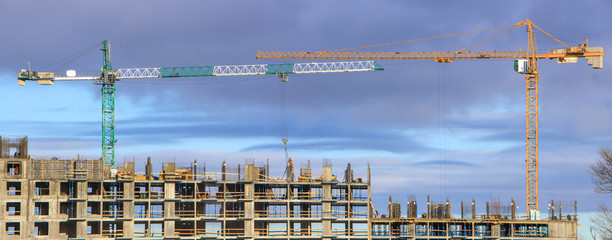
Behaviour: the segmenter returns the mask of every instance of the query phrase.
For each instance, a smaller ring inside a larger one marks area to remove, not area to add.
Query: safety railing
[[[200,235],[213,236],[243,236],[244,234],[244,229],[240,228],[225,228],[224,230],[216,229],[175,229],[175,235],[183,237],[190,236]]]
[[[297,228],[297,229],[290,230],[290,234],[293,236],[313,236],[322,235],[322,229],[306,229],[308,228],[301,229]],[[367,230],[366,233],[367,235]]]
[[[351,234],[350,232],[351,236],[367,236],[368,234],[368,229],[352,229]]]
[[[348,211],[340,210],[331,210],[331,216],[337,218],[347,218],[348,216]]]
[[[362,194],[356,195],[355,194],[352,196],[352,200],[355,201],[367,201],[368,199],[367,194],[365,195],[360,195]]]
[[[222,236],[223,234],[221,229],[197,229],[196,227],[195,232],[197,235],[212,236]]]
[[[164,216],[163,210],[150,210],[150,218],[163,218]]]
[[[137,199],[148,199],[149,197],[149,192],[147,191],[134,191],[134,198]]]
[[[42,195],[49,195],[49,193],[50,189],[47,187],[35,187],[35,195],[39,196]]]
[[[284,236],[288,235],[288,233],[287,228],[255,228],[256,236]]]
[[[151,237],[163,237],[164,232],[151,231],[149,232],[150,236]]]
[[[146,218],[147,216],[147,212],[145,211],[137,211],[139,212],[134,212],[134,218]]]
[[[255,199],[261,199],[278,200],[282,200],[287,199],[287,195],[286,192],[256,192],[254,193]]]
[[[115,238],[119,237],[123,237],[123,230],[121,229],[104,229],[103,231],[102,229],[101,235],[105,237]]]
[[[445,236],[447,235],[447,231],[442,229],[430,229],[429,231],[429,235],[432,236]],[[489,236],[491,235],[487,235],[485,236]]]
[[[245,192],[223,192],[223,197],[226,199],[244,199],[245,194],[243,193]]]
[[[350,218],[367,218],[368,215],[368,211],[352,211],[350,214]]]
[[[322,212],[320,211],[307,211],[303,210],[305,211],[290,211],[291,216],[289,217],[298,218],[320,218],[322,214]]]
[[[322,211],[314,211],[310,210],[312,211],[291,211],[291,217],[308,218],[321,218],[322,216]]]
[[[232,218],[237,218],[244,217],[245,215],[245,211],[243,210],[226,210],[225,213],[225,217]]]
[[[491,236],[491,231],[489,229],[479,228],[479,226],[476,226],[475,230],[474,231],[474,236],[484,237],[485,236]]]
[[[191,194],[175,194],[175,198],[180,199],[193,199],[195,198],[193,193]]]
[[[196,217],[203,218],[218,218],[222,216],[222,213],[220,211],[216,211],[212,213],[196,213]]]
[[[449,236],[471,236],[472,232],[472,230],[465,229],[467,230],[449,230]]]
[[[175,229],[175,235],[183,237],[188,236],[195,236],[196,232],[195,229]]]
[[[392,236],[412,236],[414,232],[413,231],[408,229],[409,228],[393,228],[395,229],[391,229],[391,232]]]
[[[132,232],[134,233],[134,238],[143,238],[148,237],[148,230],[146,229],[136,229]]]
[[[348,193],[336,193],[332,192],[332,199],[337,200],[348,200]]]
[[[519,237],[547,237],[547,232],[546,230],[530,229],[518,229],[514,231],[514,236]]]
[[[175,210],[175,214],[179,217],[184,218],[194,218],[196,216],[195,211],[194,209],[182,209],[180,210]]]
[[[425,225],[419,225],[417,224],[415,228],[416,228],[415,231],[415,235],[418,236],[426,236],[427,234],[427,226]]]
[[[336,229],[332,228],[331,231],[334,236],[349,236],[350,232],[348,229],[340,228],[342,229]]]
[[[7,229],[6,231],[7,235],[12,236],[19,236],[20,234],[20,230],[18,229]]]
[[[231,237],[244,236],[244,229],[242,228],[226,228],[224,234],[226,235],[224,236]]]
[[[18,210],[10,210],[12,211],[7,210],[6,212],[8,216],[20,216],[20,212],[22,211]]]
[[[314,200],[312,199],[320,200],[322,196],[320,192],[295,192],[294,197],[294,199],[299,200]]]
[[[272,211],[266,210],[256,210],[255,212],[255,216],[258,217],[277,218],[286,218],[288,214],[289,213],[285,210]]]
[[[122,191],[104,191],[103,194],[103,198],[106,199],[112,199],[123,198],[124,194],[124,192]]]
[[[102,217],[105,218],[122,218],[123,216],[123,211],[119,210],[103,210],[102,213]]]
[[[12,196],[17,196],[21,195],[21,190],[19,189],[8,189],[7,191],[7,195]]]
[[[196,197],[199,199],[220,199],[224,196],[219,192],[205,191],[200,191],[196,192]]]
[[[165,191],[150,191],[150,199],[163,199],[165,197],[164,192]]]
[[[208,192],[198,191],[196,195],[197,199],[224,199],[228,200],[235,199],[243,199],[245,195],[244,196],[244,192]]]

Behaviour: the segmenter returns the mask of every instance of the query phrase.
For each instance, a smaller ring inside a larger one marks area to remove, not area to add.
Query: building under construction
[[[128,162],[116,169],[105,166],[102,160],[68,159],[34,159],[29,157],[27,150],[27,138],[0,138],[0,188],[7,191],[0,191],[0,239],[535,239],[577,239],[577,221],[575,207],[571,213],[552,212],[546,220],[531,220],[516,216],[514,201],[508,207],[498,202],[487,203],[486,214],[477,215],[474,201],[464,207],[462,202],[460,216],[451,215],[449,203],[430,203],[418,214],[416,201],[409,199],[403,216],[401,204],[389,201],[389,213],[380,215],[372,207],[370,169],[363,178],[355,177],[349,163],[341,179],[332,175],[331,163],[323,164],[321,175],[313,175],[310,166],[294,172],[291,162],[287,166],[285,177],[279,179],[270,177],[268,165],[249,163],[232,168],[225,165],[217,172],[209,172],[195,163],[190,167],[179,169],[172,163],[164,163],[162,172],[154,173],[149,159],[143,173],[136,172],[134,162]]]

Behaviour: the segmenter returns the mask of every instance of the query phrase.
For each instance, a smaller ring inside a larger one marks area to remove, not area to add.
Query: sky
[[[413,195],[423,207],[428,194],[434,202],[443,202],[448,198],[454,206],[475,199],[483,213],[485,202],[497,199],[504,204],[516,199],[521,214],[525,210],[525,77],[513,71],[513,60],[458,60],[453,63],[441,64],[426,60],[378,61],[386,70],[373,72],[292,75],[286,84],[287,100],[280,98],[280,81],[274,76],[125,80],[116,83],[116,159],[120,166],[123,161],[136,161],[142,169],[147,156],[151,156],[159,171],[163,162],[175,162],[180,166],[187,166],[195,159],[206,164],[208,169],[219,169],[223,160],[235,165],[247,162],[272,163],[272,174],[282,176],[284,156],[282,138],[288,137],[287,149],[298,169],[310,161],[316,174],[325,159],[333,164],[334,174],[342,178],[346,164],[351,162],[356,176],[365,178],[368,163],[372,170],[373,199],[378,212],[386,212],[388,195],[401,204]],[[570,46],[576,46],[588,37],[590,46],[609,48],[612,31],[609,1],[518,1],[511,4],[493,1],[327,1],[323,4],[312,1],[185,1],[168,3],[160,1],[0,1],[0,109],[0,136],[29,136],[29,153],[34,157],[74,158],[78,154],[92,159],[101,157],[101,87],[87,82],[57,82],[52,86],[40,86],[33,82],[21,87],[16,84],[16,74],[30,62],[32,70],[62,72],[73,68],[80,75],[98,71],[102,63],[101,40],[111,40],[113,68],[209,65],[227,65],[308,62],[313,60],[255,60],[257,50],[300,51],[332,50],[405,41],[505,26],[527,19]],[[610,197],[594,193],[589,174],[589,165],[597,161],[599,149],[612,143],[612,104],[609,60],[604,56],[604,69],[594,70],[582,59],[576,64],[559,64],[550,60],[540,60],[539,110],[540,210],[545,213],[548,201],[578,202],[580,212],[594,212],[597,201],[610,201]],[[455,51],[500,34],[503,30],[441,39],[371,48],[366,51]],[[523,28],[469,49],[487,51],[527,50],[527,35]],[[542,52],[564,47],[539,31],[536,35],[537,48]],[[286,103],[287,122],[282,120],[281,104]],[[287,127],[286,137],[280,130],[285,123]]]

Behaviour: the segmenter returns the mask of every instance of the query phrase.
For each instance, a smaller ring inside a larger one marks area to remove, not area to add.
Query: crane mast
[[[538,121],[539,117],[538,113],[539,99],[538,88],[539,78],[537,64],[539,60],[535,57],[537,52],[535,44],[534,34],[532,24],[527,25],[528,41],[527,72],[525,76],[526,82],[526,196],[527,212],[531,219],[538,217],[533,215],[539,213],[539,159],[538,155],[539,149],[538,134]]]
[[[110,50],[110,44],[105,40],[102,44],[103,57],[102,78],[102,154],[105,164],[114,166],[115,160],[115,130],[114,132],[115,124],[115,85],[116,72],[112,70]]]
[[[91,81],[97,85],[102,85],[102,157],[105,164],[114,168],[115,160],[115,83],[122,79],[140,79],[163,78],[192,77],[235,76],[244,76],[270,74],[275,75],[283,81],[288,81],[288,76],[292,74],[317,73],[327,73],[373,71],[385,70],[376,61],[355,61],[312,63],[293,63],[271,64],[245,65],[205,66],[137,68],[121,68],[114,71],[111,64],[110,41],[102,41],[100,49],[103,53],[103,64],[101,68],[101,74],[97,76],[77,76],[75,71],[70,70],[64,75],[52,72],[40,72],[22,69],[18,74],[18,83],[21,87],[28,81],[37,81],[39,85],[53,85],[55,81]]]
[[[578,58],[585,58],[594,69],[602,69],[604,52],[602,47],[589,47],[587,39],[581,39],[587,42],[576,47],[569,47],[531,22],[531,20],[527,19],[509,26],[493,28],[489,30],[513,27],[513,29],[489,39],[458,51],[448,52],[369,52],[363,51],[357,52],[345,51],[352,49],[361,49],[378,46],[392,45],[386,44],[330,51],[295,52],[291,51],[259,51],[255,58],[262,59],[272,58],[277,59],[321,59],[386,60],[413,60],[430,59],[442,63],[452,62],[456,60],[481,59],[517,59],[514,63],[515,70],[520,73],[525,74],[526,87],[526,192],[527,214],[533,219],[539,210],[538,135],[538,83],[539,79],[538,64],[538,59],[556,59],[558,63],[571,63],[576,62]],[[515,30],[522,27],[527,27],[528,39],[527,52],[521,50],[517,51],[464,51],[469,48]],[[547,53],[538,54],[536,47],[534,35],[534,27],[543,32],[548,36],[566,47],[561,49],[554,49]],[[430,38],[408,41],[403,43],[441,38],[441,37]],[[466,33],[441,36],[446,37],[462,35]]]

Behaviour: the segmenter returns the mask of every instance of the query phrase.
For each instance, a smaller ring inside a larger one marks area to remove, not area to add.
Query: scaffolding
[[[0,158],[0,164],[5,170],[0,172],[0,186],[4,187],[0,193],[0,206],[5,206],[4,216],[0,216],[0,239],[30,239],[45,235],[47,239],[67,239],[119,238],[130,239],[266,239],[270,238],[297,239],[462,239],[504,238],[577,239],[571,232],[577,225],[576,204],[571,202],[551,202],[549,210],[551,218],[536,221],[516,218],[514,200],[509,205],[494,198],[486,204],[486,214],[476,214],[474,200],[471,205],[461,203],[461,217],[451,215],[451,201],[436,203],[428,200],[427,211],[419,218],[415,196],[408,198],[406,218],[402,216],[402,206],[389,198],[389,213],[379,217],[372,205],[369,166],[366,179],[355,177],[350,164],[344,171],[344,177],[338,178],[332,173],[331,160],[324,160],[321,175],[313,175],[309,164],[298,172],[297,177],[279,178],[270,177],[268,164],[222,165],[219,172],[206,171],[205,164],[194,162],[191,166],[176,168],[175,163],[164,163],[161,171],[155,174],[149,157],[144,172],[135,172],[135,162],[126,162],[115,169],[105,166],[102,160],[89,160],[78,158],[65,160],[60,159]],[[290,177],[294,174],[292,168],[287,168]]]

